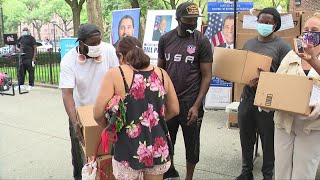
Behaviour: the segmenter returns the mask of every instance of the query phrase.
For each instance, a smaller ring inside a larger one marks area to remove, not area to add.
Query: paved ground
[[[72,169],[68,128],[68,119],[63,106],[60,90],[49,88],[36,87],[30,93],[21,95],[11,96],[0,96],[0,179],[72,179]],[[210,111],[205,114],[201,135],[201,156],[200,162],[196,168],[194,179],[233,179],[240,173],[241,167],[241,154],[239,138],[239,133],[237,129],[226,129],[227,114],[223,111]],[[185,157],[183,140],[181,131],[179,132],[175,159],[176,166],[181,176],[182,180],[185,176]],[[254,173],[255,179],[263,179],[260,172],[262,159],[260,156],[255,163]]]

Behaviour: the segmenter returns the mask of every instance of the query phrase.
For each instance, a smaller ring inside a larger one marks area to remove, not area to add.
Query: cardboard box
[[[248,41],[248,40],[253,38],[257,36],[257,33],[256,35],[254,34],[241,34],[237,33],[236,36],[236,49],[243,49],[243,47],[246,41]]]
[[[304,76],[300,76],[262,72],[260,76],[255,98],[254,105],[264,108],[274,110],[280,110],[292,113],[300,114],[305,115],[310,115],[311,109],[309,106],[310,100],[314,100],[319,97],[320,90],[318,88],[320,84],[318,80],[310,77]]]
[[[81,129],[82,133],[82,137],[80,137],[82,140],[82,144],[86,157],[93,156],[95,156],[97,146],[99,143],[101,138],[101,134],[103,130],[96,122],[93,117],[93,107],[92,105],[90,106],[86,106],[78,107],[77,110],[77,118],[79,122],[80,122],[82,126]],[[98,155],[102,155],[106,154],[102,151],[101,145],[100,145],[98,153]],[[111,152],[111,150],[112,146],[109,145],[109,152]]]
[[[249,84],[251,80],[259,76],[259,67],[263,69],[263,71],[270,71],[272,59],[271,57],[248,51],[216,47],[214,51],[213,61],[212,68],[212,76],[220,78],[224,80],[245,84]]]
[[[280,31],[275,32],[276,35],[282,37],[292,36],[296,37],[300,35],[301,33],[301,12],[294,12],[290,13],[281,13],[281,16],[288,15],[286,14],[291,14],[292,16],[293,21],[294,25],[294,28],[292,28]],[[239,12],[237,20],[237,29],[236,33],[247,34],[258,35],[258,34],[257,30],[253,29],[243,29],[243,22],[244,16],[248,15],[252,16],[249,11],[242,11],[244,12]],[[253,11],[253,15],[256,16],[258,15],[260,11]]]
[[[320,13],[320,11],[304,11],[306,12],[302,12],[301,19],[301,34],[303,32],[303,28],[305,23],[307,19],[315,13],[317,12]]]
[[[97,159],[97,166],[100,170],[97,171],[96,178],[94,179],[99,180],[115,180],[115,178],[113,174],[112,161],[112,156],[110,155],[104,155],[102,156],[98,156]]]
[[[238,122],[238,113],[228,113],[228,123],[233,124],[237,124]]]

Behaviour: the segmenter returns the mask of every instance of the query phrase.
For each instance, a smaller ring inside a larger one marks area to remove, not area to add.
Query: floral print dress
[[[163,83],[154,70],[148,71],[134,71],[132,84],[130,88],[129,88],[124,76],[122,69],[119,67],[123,78],[126,92],[126,96],[124,102],[126,105],[126,123],[118,134],[118,140],[114,145],[114,159],[126,166],[130,167],[135,170],[139,170],[147,168],[151,168],[155,165],[161,165],[170,161],[170,155],[172,155],[173,150],[167,125],[164,119],[165,111],[166,94]]]

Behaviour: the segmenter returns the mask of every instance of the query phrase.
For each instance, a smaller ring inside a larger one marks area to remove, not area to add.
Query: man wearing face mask
[[[241,96],[241,101],[238,110],[238,117],[240,133],[240,137],[242,152],[242,170],[241,175],[236,178],[236,180],[254,180],[252,172],[253,168],[253,154],[257,131],[259,133],[262,145],[263,155],[263,160],[262,173],[265,180],[271,180],[273,176],[274,162],[274,131],[273,112],[266,112],[262,110],[259,111],[258,107],[253,105],[258,81],[258,78],[251,80],[251,85],[246,85]],[[282,60],[291,49],[290,45],[285,41],[273,33],[280,29],[281,25],[281,17],[275,8],[266,8],[261,11],[257,17],[258,24],[257,29],[259,35],[247,41],[244,46],[243,49],[252,51],[272,57],[272,65],[270,71],[272,72],[276,72]]]
[[[178,27],[175,29],[168,32],[160,37],[158,48],[158,66],[166,70],[173,82],[178,97],[180,108],[180,114],[172,119],[167,121],[168,126],[173,145],[174,146],[179,126],[182,128],[186,150],[186,180],[192,179],[195,166],[199,162],[200,146],[200,131],[203,115],[204,114],[203,109],[202,102],[208,90],[212,75],[212,51],[210,42],[202,33],[196,30],[197,24],[197,18],[200,17],[199,13],[199,9],[197,5],[191,2],[187,2],[179,5],[176,11],[176,19],[178,22]],[[169,178],[179,177],[178,172],[174,169],[173,156],[171,157],[172,163],[170,168],[164,175],[164,179]]]
[[[18,80],[18,85],[19,83],[21,89],[25,89],[25,88],[24,84],[26,71],[28,71],[29,77],[29,85],[30,86],[26,87],[26,90],[30,91],[34,85],[34,64],[36,63],[37,45],[35,38],[31,35],[27,27],[24,27],[22,32],[22,36],[18,38],[18,43],[17,47],[20,51],[22,53],[26,53],[22,56],[21,57],[21,61],[19,65]]]
[[[115,48],[111,45],[101,41],[101,34],[97,26],[93,24],[84,24],[79,27],[78,36],[79,45],[72,49],[62,58],[60,66],[61,69],[59,86],[62,90],[62,95],[65,109],[69,117],[69,127],[71,142],[71,147],[73,170],[73,175],[75,179],[81,179],[81,171],[85,161],[86,163],[84,154],[78,138],[80,131],[76,117],[76,108],[80,106],[90,105],[94,104],[96,98],[105,73],[110,69],[119,65],[118,59],[116,55]]]

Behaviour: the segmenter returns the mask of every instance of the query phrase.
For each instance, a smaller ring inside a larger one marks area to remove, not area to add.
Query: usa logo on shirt
[[[196,50],[196,46],[194,45],[189,45],[187,48],[187,52],[190,54],[194,54]]]

